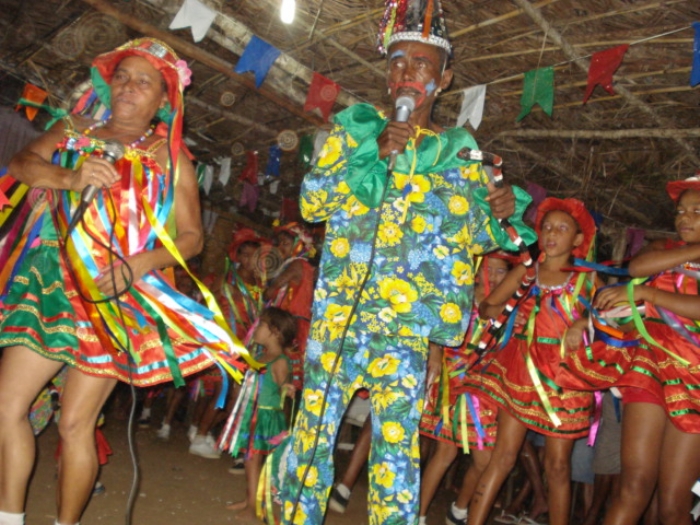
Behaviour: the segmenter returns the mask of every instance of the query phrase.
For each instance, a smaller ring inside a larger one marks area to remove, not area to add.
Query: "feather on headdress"
[[[385,12],[380,24],[378,39],[378,49],[383,55],[393,43],[400,41],[416,41],[440,47],[450,53],[452,49],[448,39],[444,16],[440,0],[387,0]]]

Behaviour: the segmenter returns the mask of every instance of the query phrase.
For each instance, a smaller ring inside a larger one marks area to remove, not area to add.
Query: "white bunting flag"
[[[180,29],[190,27],[193,37],[194,42],[198,42],[202,40],[211,26],[217,14],[217,13],[197,0],[185,0],[183,4],[168,28],[171,29]]]
[[[461,110],[456,123],[457,127],[462,127],[468,120],[474,129],[478,129],[482,120],[485,101],[486,89],[486,85],[478,85],[465,89],[464,92]]]

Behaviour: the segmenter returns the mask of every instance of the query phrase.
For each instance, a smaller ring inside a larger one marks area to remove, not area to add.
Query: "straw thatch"
[[[694,0],[442,0],[455,49],[455,79],[450,90],[441,96],[434,117],[444,125],[453,126],[461,105],[462,89],[478,84],[488,84],[484,120],[475,135],[481,146],[504,156],[506,176],[515,183],[535,182],[558,196],[578,196],[614,225],[662,229],[670,227],[671,208],[663,189],[667,180],[690,176],[700,169],[700,91],[689,84],[693,47],[692,22],[700,20],[700,2]],[[383,9],[383,0],[298,0],[296,21],[288,27],[278,21],[279,0],[201,0],[220,14],[202,42],[194,45],[189,30],[168,31],[168,26],[183,0],[44,0],[40,2],[5,0],[0,15],[0,63],[3,104],[13,105],[25,81],[49,89],[53,105],[68,105],[71,94],[86,78],[91,57],[141,33],[164,38],[191,64],[194,82],[187,92],[187,135],[199,160],[207,161],[233,154],[233,176],[225,188],[217,184],[206,198],[216,210],[235,211],[241,186],[237,179],[245,150],[259,150],[263,168],[267,149],[283,129],[312,134],[322,122],[319,115],[302,111],[312,72],[319,72],[344,88],[333,111],[359,101],[387,105],[383,60],[375,50],[376,31]],[[555,109],[551,119],[538,108],[517,123],[524,72],[542,66],[555,66]],[[597,88],[588,104],[582,105],[591,53],[624,43],[632,44],[615,78],[615,96]],[[255,90],[252,74],[236,75],[232,69],[253,33],[283,51],[260,90]],[[260,206],[270,212],[277,210],[282,196],[296,197],[302,174],[295,152],[284,153],[282,186],[274,196],[264,186]]]

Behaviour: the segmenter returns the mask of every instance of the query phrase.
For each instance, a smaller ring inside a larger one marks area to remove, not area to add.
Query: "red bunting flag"
[[[627,43],[616,47],[607,49],[593,54],[588,74],[588,82],[583,102],[585,104],[589,98],[596,86],[599,85],[612,95],[616,94],[612,85],[613,80],[612,76],[619,67],[629,46]]]
[[[327,122],[332,108],[340,91],[339,85],[324,76],[314,72],[312,80],[309,89],[304,107],[304,111],[310,111],[319,107],[325,121]]]
[[[258,151],[249,151],[245,153],[247,157],[247,162],[240,175],[239,180],[247,182],[257,187],[258,175]]]
[[[39,105],[41,105],[49,94],[44,90],[28,82],[24,87],[23,93],[21,98]],[[30,121],[33,121],[39,110],[37,107],[25,105],[25,110],[27,117]],[[16,110],[18,111],[22,104],[18,104]]]

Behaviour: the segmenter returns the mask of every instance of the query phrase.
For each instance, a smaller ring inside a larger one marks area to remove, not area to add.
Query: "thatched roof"
[[[691,23],[700,19],[700,2],[692,0],[442,0],[455,50],[455,79],[449,92],[442,94],[436,109],[436,121],[452,127],[461,106],[461,90],[477,84],[488,84],[483,123],[474,133],[482,148],[502,154],[507,178],[516,183],[536,182],[557,196],[578,196],[613,225],[634,225],[652,230],[670,227],[671,208],[663,188],[666,180],[687,177],[700,168],[699,89],[689,86],[694,41]],[[383,0],[298,0],[296,21],[288,27],[278,20],[279,0],[201,1],[219,13],[204,40],[194,45],[189,30],[167,30],[182,0],[47,0],[37,1],[4,0],[0,16],[0,86],[3,105],[14,104],[27,80],[50,90],[52,105],[67,104],[71,94],[86,78],[91,57],[142,34],[165,38],[190,65],[195,75],[187,94],[186,129],[196,155],[205,162],[246,149],[260,150],[263,167],[267,150],[282,129],[311,134],[323,122],[317,114],[302,111],[312,72],[319,72],[344,88],[333,111],[359,101],[387,105],[384,64],[375,47],[377,25],[383,10]],[[524,72],[543,66],[555,67],[555,107],[551,119],[538,108],[518,123]],[[614,97],[598,87],[586,106],[582,102],[591,54],[621,44],[632,44],[615,76]],[[283,51],[260,90],[255,89],[252,74],[237,75],[232,71],[252,34]],[[295,197],[302,174],[294,151],[283,156],[283,185],[277,195],[262,194],[262,207],[278,207],[281,195]],[[208,199],[216,206],[232,209],[241,188],[236,176],[244,157],[234,157],[233,177],[226,187],[215,187]]]

